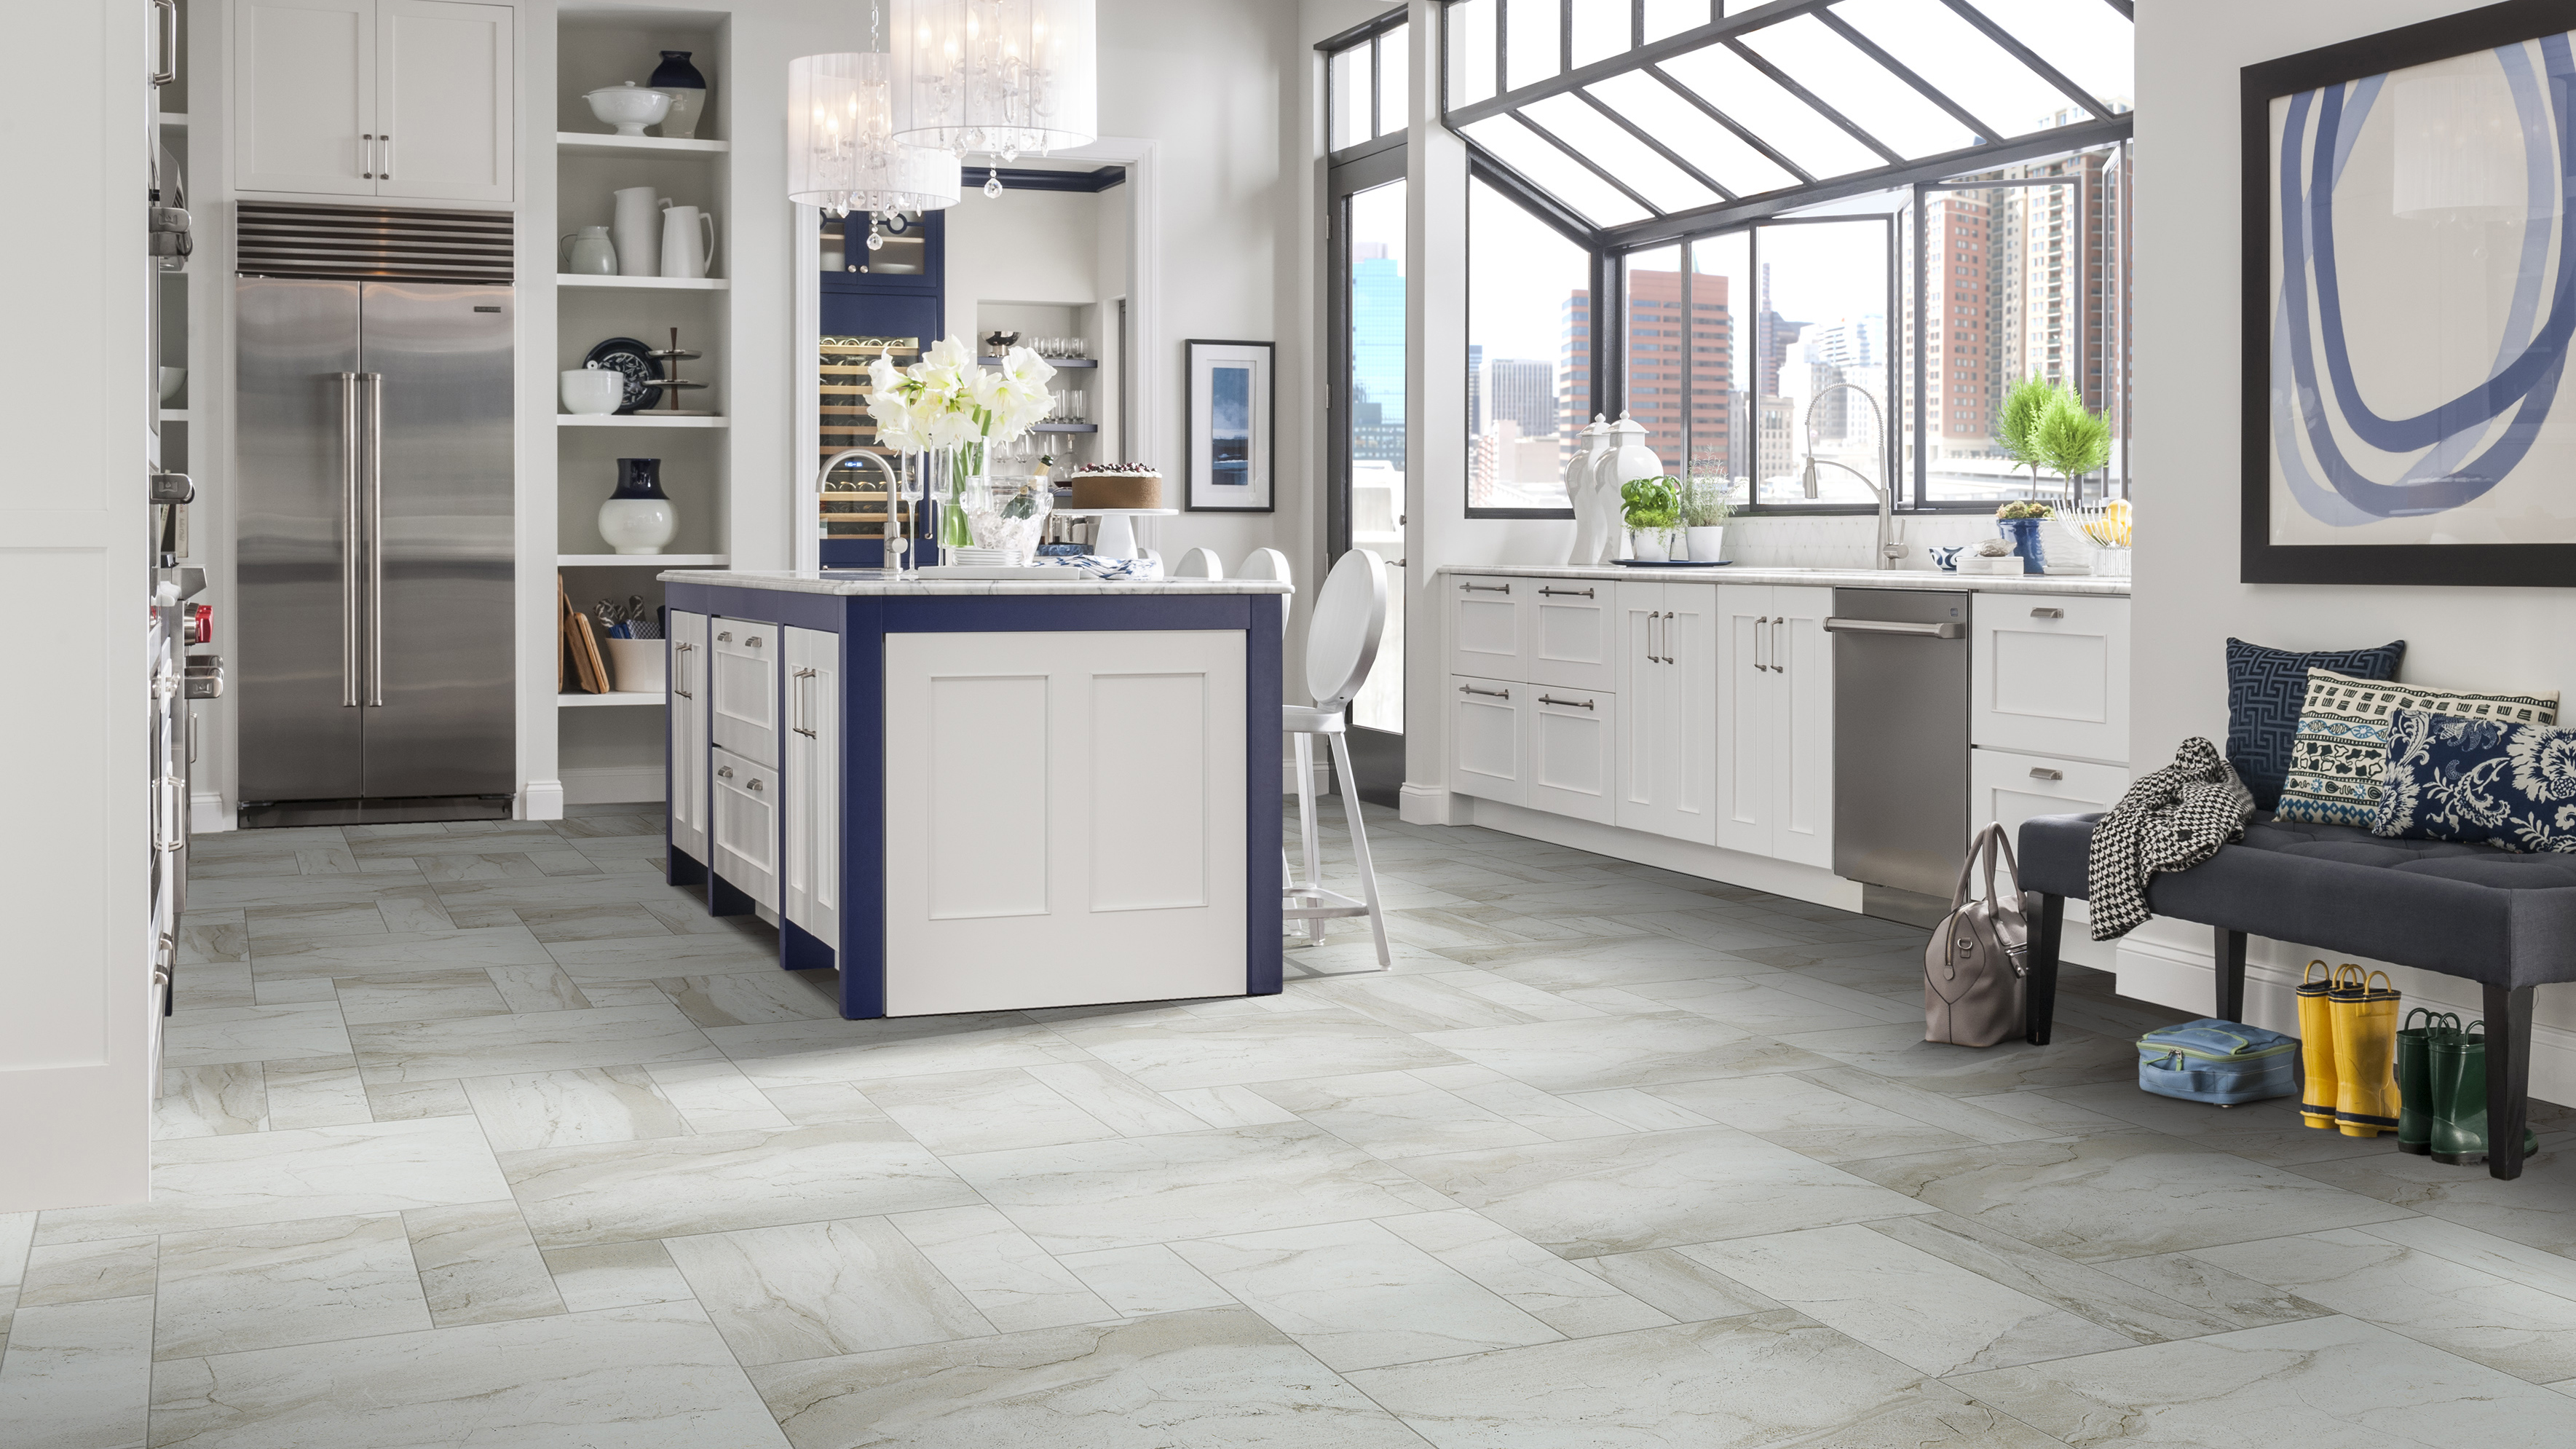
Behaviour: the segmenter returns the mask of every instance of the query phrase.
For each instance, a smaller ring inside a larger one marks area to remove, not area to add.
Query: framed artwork
[[[1186,508],[1192,511],[1268,512],[1274,510],[1274,343],[1194,339],[1187,341],[1185,401],[1190,426]]]
[[[2576,397],[2563,396],[2571,330],[2576,328],[2576,236],[2568,233],[2568,199],[2576,177],[2576,10],[2559,0],[2511,1],[2248,67],[2242,72],[2243,298],[2242,578],[2245,582],[2564,586],[2576,582]]]

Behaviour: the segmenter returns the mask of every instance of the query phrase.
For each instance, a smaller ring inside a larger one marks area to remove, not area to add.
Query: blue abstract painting
[[[1210,482],[1218,486],[1244,487],[1250,484],[1250,456],[1252,441],[1253,369],[1243,366],[1216,365],[1209,371],[1211,451]]]

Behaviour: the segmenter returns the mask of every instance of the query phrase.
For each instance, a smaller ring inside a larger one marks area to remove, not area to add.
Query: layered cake
[[[1074,509],[1154,509],[1163,507],[1160,473],[1149,464],[1117,463],[1084,465],[1070,475],[1071,492],[1070,507]]]

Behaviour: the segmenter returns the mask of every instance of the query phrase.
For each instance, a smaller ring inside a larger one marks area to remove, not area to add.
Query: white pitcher
[[[659,197],[654,186],[640,186],[613,191],[614,206],[612,236],[621,276],[657,276],[656,262],[662,225],[660,209],[671,205],[668,198]]]
[[[715,228],[712,214],[693,206],[671,206],[665,198],[660,248],[661,276],[668,278],[701,278],[706,277],[716,249]]]
[[[1597,567],[1608,560],[1623,556],[1624,526],[1620,515],[1616,484],[1606,477],[1612,465],[1616,445],[1607,420],[1597,413],[1593,425],[1585,431],[1591,434],[1584,474],[1584,496],[1575,503],[1579,517],[1592,520],[1589,553],[1572,561],[1578,566]]]
[[[1579,567],[1595,565],[1601,554],[1600,519],[1592,503],[1590,474],[1597,450],[1593,444],[1607,427],[1605,418],[1597,413],[1591,423],[1578,432],[1576,453],[1568,462],[1564,476],[1569,505],[1576,514],[1576,526],[1567,564]]]

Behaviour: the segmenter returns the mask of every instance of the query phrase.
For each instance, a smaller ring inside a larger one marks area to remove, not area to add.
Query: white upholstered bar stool
[[[1225,576],[1222,562],[1214,552],[1204,547],[1192,547],[1183,554],[1171,576],[1177,578],[1190,578],[1212,580],[1222,580]]]
[[[1305,660],[1308,687],[1316,698],[1313,706],[1284,706],[1284,729],[1293,737],[1305,872],[1302,880],[1292,875],[1285,888],[1283,919],[1305,922],[1310,940],[1322,944],[1329,919],[1366,915],[1369,920],[1381,971],[1392,967],[1383,917],[1346,739],[1348,705],[1363,687],[1376,659],[1387,615],[1387,587],[1382,560],[1365,549],[1351,549],[1334,565],[1311,606]],[[1334,789],[1341,799],[1364,898],[1357,900],[1323,888],[1319,868],[1311,742],[1319,735],[1327,741],[1334,765]]]
[[[1248,552],[1233,577],[1245,580],[1272,580],[1293,585],[1291,567],[1286,555],[1279,550],[1265,547]],[[1283,599],[1282,624],[1284,638],[1286,634],[1290,610],[1285,606],[1293,597],[1293,593]]]

